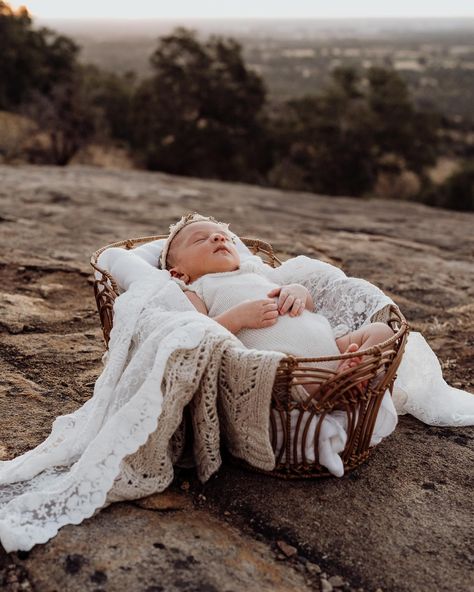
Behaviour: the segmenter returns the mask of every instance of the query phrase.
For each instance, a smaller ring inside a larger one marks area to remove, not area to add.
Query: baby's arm
[[[206,306],[204,302],[195,292],[189,291],[185,291],[184,293],[188,298],[196,309],[203,314],[208,315],[208,311]]]
[[[232,309],[231,309],[214,318],[218,322],[226,328],[231,332],[235,334],[241,329],[241,327],[238,321],[232,313],[231,314]],[[185,294],[197,310],[203,314],[208,315],[208,311],[206,306],[203,300],[195,293],[191,291],[185,291]]]
[[[243,302],[212,318],[217,322],[236,335],[242,328],[261,328],[270,326],[276,323],[278,315],[277,306],[273,299],[257,299]],[[185,291],[185,294],[197,310],[203,314],[209,315],[206,306],[202,299],[196,294],[190,291]]]

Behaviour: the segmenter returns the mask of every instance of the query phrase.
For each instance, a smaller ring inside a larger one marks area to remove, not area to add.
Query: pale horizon
[[[313,0],[293,0],[289,9],[288,0],[261,0],[258,4],[253,0],[228,1],[218,5],[212,0],[202,0],[196,13],[196,3],[191,0],[176,0],[169,5],[142,0],[136,0],[132,3],[118,3],[112,0],[93,1],[85,0],[79,3],[67,3],[62,0],[32,0],[28,2],[10,2],[14,9],[24,4],[35,18],[46,19],[85,19],[132,20],[155,19],[171,20],[180,19],[267,19],[271,20],[288,19],[413,19],[421,18],[440,19],[474,18],[474,2],[468,7],[466,1],[454,0],[448,3],[425,0],[399,0],[396,6],[384,4],[374,0],[361,0],[356,4],[350,0],[339,0],[330,4]]]

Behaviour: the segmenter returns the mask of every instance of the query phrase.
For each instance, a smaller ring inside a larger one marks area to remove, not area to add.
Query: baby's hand
[[[290,284],[285,286],[274,288],[266,296],[273,297],[278,297],[278,301],[277,306],[279,314],[284,315],[287,311],[292,316],[301,315],[306,307],[306,303],[309,293],[308,289],[304,286],[300,284]]]
[[[274,299],[266,298],[267,299],[249,300],[245,301],[236,306],[232,310],[238,318],[242,328],[264,328],[275,324],[278,319],[278,314],[277,305]]]

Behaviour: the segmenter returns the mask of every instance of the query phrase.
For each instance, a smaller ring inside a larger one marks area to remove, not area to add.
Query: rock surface
[[[453,385],[474,392],[473,346],[474,342],[474,215],[440,210],[404,202],[337,198],[136,171],[111,171],[82,167],[0,167],[0,459],[13,458],[45,440],[56,416],[74,411],[89,398],[102,367],[103,342],[91,284],[89,255],[101,246],[131,237],[162,234],[182,213],[195,210],[229,222],[240,236],[257,237],[272,243],[280,259],[303,253],[338,265],[349,275],[363,277],[379,286],[398,303],[414,330],[421,331],[440,358],[446,380]],[[430,427],[409,416],[401,416],[397,430],[376,449],[367,463],[342,479],[283,481],[241,469],[227,459],[217,474],[201,486],[192,470],[177,470],[175,481],[166,493],[134,502],[115,504],[77,526],[65,526],[54,539],[25,553],[0,553],[0,587],[7,591],[94,590],[179,591],[303,590],[472,591],[472,469],[474,458],[474,429]]]

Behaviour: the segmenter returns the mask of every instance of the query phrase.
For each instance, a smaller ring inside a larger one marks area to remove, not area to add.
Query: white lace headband
[[[172,241],[178,233],[180,231],[186,226],[194,222],[207,221],[213,222],[219,224],[228,228],[229,224],[217,221],[213,216],[206,217],[195,212],[183,216],[177,223],[170,225],[169,229],[170,231],[162,250],[160,257],[159,266],[160,269],[167,269],[167,258],[170,246]]]

